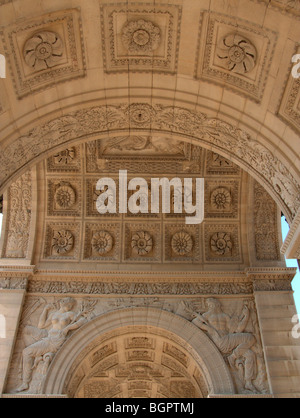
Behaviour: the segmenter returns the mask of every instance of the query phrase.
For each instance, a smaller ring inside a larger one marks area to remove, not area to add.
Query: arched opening
[[[94,397],[114,397],[121,393],[127,397],[152,397],[181,397],[178,391],[179,387],[184,390],[183,397],[207,397],[208,393],[221,393],[234,394],[235,390],[228,368],[219,352],[207,336],[195,326],[184,319],[171,313],[149,308],[134,308],[116,311],[98,317],[83,327],[71,337],[58,353],[50,367],[44,385],[43,392],[47,394],[67,394],[72,397],[82,397],[94,395]],[[117,381],[117,388],[111,383]]]

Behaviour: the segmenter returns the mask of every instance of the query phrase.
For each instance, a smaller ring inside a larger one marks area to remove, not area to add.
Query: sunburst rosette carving
[[[233,242],[229,233],[223,232],[219,232],[215,234],[214,234],[211,239],[211,251],[220,256],[230,255],[232,252],[233,246]]]
[[[193,248],[194,244],[191,235],[186,232],[182,231],[177,233],[172,237],[171,246],[174,253],[180,256],[185,256],[191,252]]]
[[[36,71],[46,70],[55,66],[59,64],[63,57],[64,53],[64,45],[62,40],[58,34],[53,32],[47,31],[43,31],[35,34],[25,43],[23,53],[25,61],[28,66],[32,68]]]
[[[93,250],[102,256],[107,254],[113,249],[114,243],[112,235],[109,232],[105,231],[101,231],[94,234],[91,242]]]
[[[66,183],[62,182],[57,188],[55,194],[55,202],[58,208],[63,209],[69,209],[73,207],[76,202],[76,193],[72,186],[68,183]]]
[[[64,255],[70,253],[74,246],[74,236],[70,231],[66,230],[62,230],[54,233],[52,240],[52,249],[54,253],[60,255]]]
[[[219,44],[217,50],[217,55],[221,62],[223,67],[231,72],[243,75],[249,73],[255,68],[257,60],[257,51],[254,45],[247,39],[243,36],[238,34],[229,34],[222,39]]]
[[[141,256],[145,256],[149,254],[152,251],[153,247],[153,240],[151,236],[148,232],[144,231],[137,231],[132,237],[131,244],[132,250],[135,255]]]

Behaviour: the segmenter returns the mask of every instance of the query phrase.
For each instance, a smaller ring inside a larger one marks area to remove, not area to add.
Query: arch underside
[[[200,398],[207,397],[209,393],[236,393],[228,368],[218,350],[204,333],[183,318],[168,312],[150,308],[131,308],[109,313],[99,316],[83,327],[69,339],[59,352],[50,367],[43,388],[43,393],[66,394],[70,397],[153,397]],[[120,317],[122,317],[122,325],[120,328]]]
[[[207,114],[180,107],[156,105],[138,102],[130,104],[98,106],[82,109],[53,120],[32,130],[7,146],[0,157],[1,171],[0,180],[3,188],[23,171],[52,153],[56,150],[61,150],[72,144],[93,139],[110,138],[122,136],[139,135],[154,136],[163,135],[204,147],[229,159],[251,174],[272,196],[279,205],[289,221],[293,220],[300,208],[299,184],[296,178],[292,173],[291,166],[286,165],[264,145],[244,130],[217,118],[210,118]]]

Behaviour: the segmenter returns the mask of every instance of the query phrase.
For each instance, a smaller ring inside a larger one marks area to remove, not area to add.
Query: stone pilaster
[[[295,305],[291,283],[296,273],[296,269],[283,269],[271,268],[269,269],[250,269],[247,274],[253,279],[253,287],[265,356],[268,376],[271,392],[275,397],[282,398],[300,397],[300,339],[295,338],[296,334],[293,330],[296,324],[294,322],[297,313]]]
[[[0,271],[0,397],[2,397],[10,361],[13,351],[14,345],[18,330],[20,318],[27,287],[28,279],[30,275],[30,269],[26,268],[18,268],[16,269],[10,268]]]

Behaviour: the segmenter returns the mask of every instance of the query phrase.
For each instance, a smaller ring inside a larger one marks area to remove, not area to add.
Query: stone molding
[[[185,273],[155,272],[148,273],[136,271],[133,278],[131,272],[110,272],[99,274],[95,272],[79,271],[67,271],[63,272],[55,271],[47,271],[39,272],[30,279],[28,285],[28,294],[58,294],[109,295],[130,295],[134,296],[145,295],[171,295],[175,296],[192,295],[251,295],[255,291],[292,291],[291,284],[297,270],[293,268],[249,268],[242,272],[207,272],[195,273],[189,272]]]

